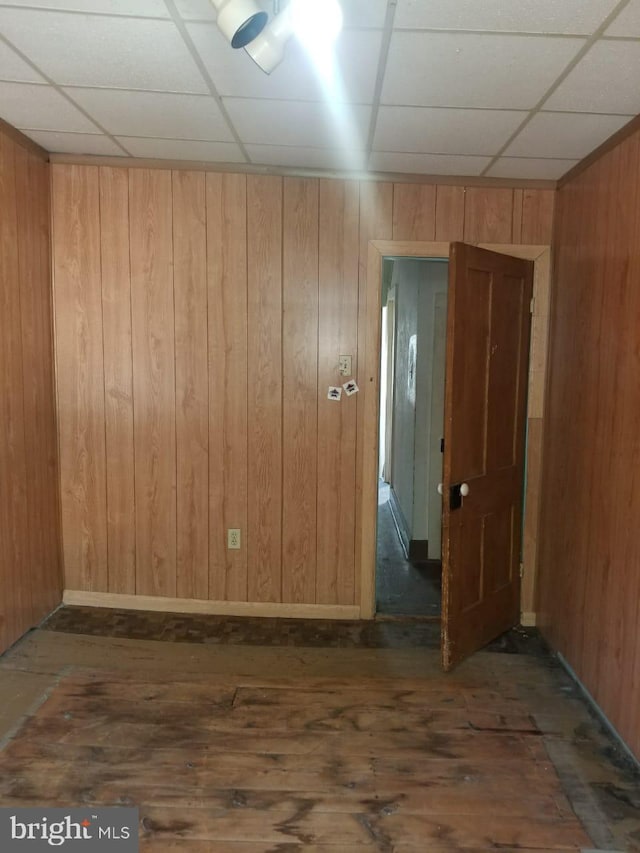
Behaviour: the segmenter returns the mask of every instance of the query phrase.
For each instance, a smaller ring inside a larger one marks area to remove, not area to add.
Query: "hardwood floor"
[[[252,853],[298,851],[415,853],[460,850],[640,849],[639,784],[619,758],[613,762],[612,743],[598,728],[570,680],[551,658],[537,654],[480,653],[449,675],[441,674],[436,648],[331,647],[138,640],[36,630],[0,660],[0,805],[137,805],[140,810],[141,851],[190,853]]]

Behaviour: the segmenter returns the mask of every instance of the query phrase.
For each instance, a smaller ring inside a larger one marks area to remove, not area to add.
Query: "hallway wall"
[[[54,381],[51,323],[49,185],[49,167],[42,153],[38,153],[33,145],[26,147],[18,141],[18,136],[0,125],[0,652],[4,651],[26,631],[40,622],[61,600],[56,434],[53,387]]]
[[[636,132],[560,188],[555,233],[555,273],[543,483],[538,594],[541,624],[548,639],[563,655],[636,755],[640,757],[640,536],[637,529],[640,516],[640,172],[640,130]]]
[[[337,356],[351,353],[356,378],[364,339],[364,291],[368,240],[379,239],[549,243],[554,194],[551,190],[422,185],[59,164],[53,166],[54,257],[65,584],[72,591],[255,604],[260,606],[303,605],[332,609],[338,615],[358,615],[360,573],[356,529],[362,491],[356,477],[361,450],[355,439],[363,414],[360,395],[327,401],[327,386],[342,384]],[[226,529],[242,528],[242,549],[227,550]]]

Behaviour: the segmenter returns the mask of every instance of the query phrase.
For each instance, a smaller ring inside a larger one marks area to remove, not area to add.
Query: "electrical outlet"
[[[241,529],[228,528],[227,546],[229,550],[239,550],[241,547]]]
[[[338,370],[341,375],[346,377],[351,376],[352,370],[352,355],[339,355],[339,363]]]

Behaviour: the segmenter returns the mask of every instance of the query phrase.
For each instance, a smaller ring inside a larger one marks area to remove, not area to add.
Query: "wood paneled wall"
[[[550,365],[543,480],[538,597],[543,629],[553,646],[561,652],[631,748],[640,757],[640,493],[639,481],[640,463],[640,133],[635,133],[560,189],[555,240],[556,265],[552,309]]]
[[[49,180],[49,166],[41,157],[23,147],[0,128],[0,653],[51,611],[61,601],[61,584],[54,386],[53,353],[51,328]]]
[[[359,603],[359,557],[355,532],[361,494],[356,475],[360,452],[356,439],[363,412],[359,394],[336,403],[327,400],[327,387],[342,382],[337,369],[339,354],[351,354],[356,377],[363,352],[364,292],[368,240],[377,239],[549,243],[554,191],[470,188],[57,164],[53,168],[54,255],[62,509],[66,588],[73,590],[222,601],[358,607]],[[227,550],[227,528],[242,529],[242,549]]]

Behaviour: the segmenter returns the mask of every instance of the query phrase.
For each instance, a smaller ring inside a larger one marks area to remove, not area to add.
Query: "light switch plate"
[[[339,355],[339,371],[340,375],[347,377],[352,375],[352,355]]]

